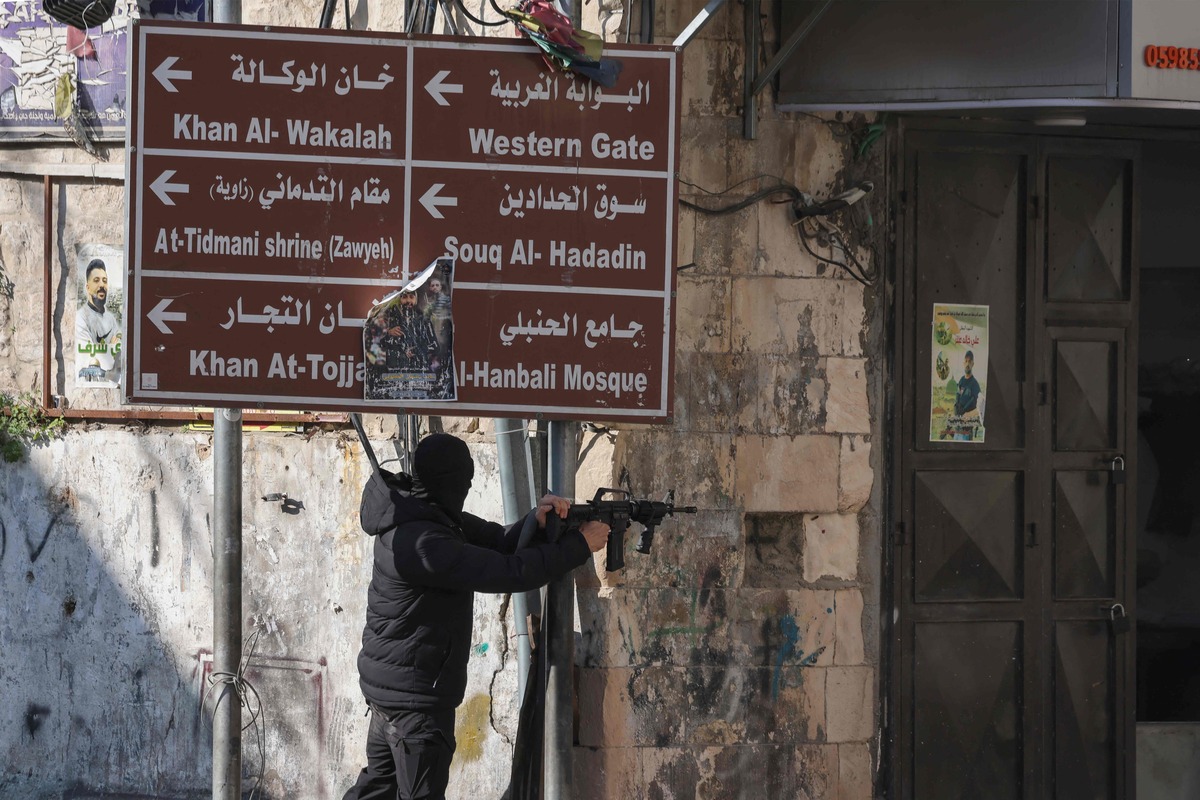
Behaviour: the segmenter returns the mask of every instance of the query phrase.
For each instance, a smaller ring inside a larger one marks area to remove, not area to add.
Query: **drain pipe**
[[[516,522],[535,505],[536,501],[526,421],[496,418],[494,423],[503,501],[505,525],[510,525]],[[535,590],[528,592],[520,592],[513,595],[513,612],[518,651],[518,698],[524,698],[531,662],[531,646],[528,627],[528,617],[531,608],[540,610],[540,591]],[[517,549],[524,548],[532,537],[534,526],[528,525],[522,530]]]
[[[544,746],[544,790],[546,800],[570,800],[573,780],[573,684],[572,679],[574,632],[574,577],[570,573],[548,585],[546,618],[543,622],[547,633],[547,677]],[[576,449],[577,422],[551,422],[549,426],[549,492],[573,500],[575,495]]]

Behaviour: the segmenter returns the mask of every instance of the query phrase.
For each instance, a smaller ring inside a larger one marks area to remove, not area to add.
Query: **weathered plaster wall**
[[[624,575],[580,572],[579,583],[577,796],[582,798],[871,797],[878,721],[879,337],[871,293],[803,253],[782,207],[761,203],[726,218],[681,212],[679,280],[675,422],[586,434],[577,489],[582,498],[628,469],[635,491],[658,492],[671,487],[702,512],[666,523],[650,557],[630,552]],[[175,425],[80,425],[20,463],[0,468],[0,798],[177,798],[209,796],[211,743],[201,704],[211,639],[211,437]],[[356,512],[365,463],[348,433],[317,429],[306,434],[246,434],[244,630],[260,633],[250,676],[266,710],[266,798],[338,798],[359,767],[366,726],[354,668],[370,566],[369,542],[358,533]],[[778,175],[819,196],[841,186],[849,163],[844,128],[806,117],[761,113],[757,142],[741,139],[741,8],[730,4],[685,52],[682,179],[715,190],[761,173]],[[0,391],[40,388],[43,346],[50,348],[56,393],[71,388],[60,335],[42,343],[42,180],[0,175]],[[478,599],[470,683],[456,726],[459,745],[450,798],[499,796],[511,759],[516,678],[504,598]],[[69,341],[79,277],[72,270],[76,242],[121,243],[123,189],[115,182],[61,179],[54,195],[52,317]],[[480,467],[472,509],[497,518],[501,512],[487,421],[446,420],[471,441]],[[312,26],[319,3],[242,3],[247,23]],[[0,149],[0,164],[92,161],[74,147]],[[353,3],[355,27],[399,30],[401,2]],[[700,0],[659,1],[656,30],[666,42],[705,4]],[[627,26],[615,0],[585,3],[585,27],[623,38]],[[282,491],[305,504],[297,515],[258,499]],[[368,419],[381,452],[395,427],[387,418]],[[256,774],[260,756],[247,733],[247,775]]]
[[[210,734],[201,708],[212,643],[212,447],[209,433],[90,425],[33,451],[27,461],[0,469],[0,605],[6,610],[0,633],[0,798],[128,796],[166,798],[209,796]],[[356,505],[367,467],[356,440],[345,435],[245,434],[244,541],[244,632],[259,634],[248,678],[262,698],[266,733],[266,798],[338,798],[358,769],[366,727],[355,667],[370,568],[370,543],[358,528]],[[458,727],[462,756],[455,785],[460,797],[491,789],[515,731],[512,702],[516,684],[500,598],[482,596],[476,606],[475,643],[468,700]],[[479,473],[469,509],[495,518],[501,515],[494,449],[483,437],[470,436]],[[259,497],[281,491],[304,506],[295,514]],[[248,775],[257,775],[261,761],[249,732],[244,747]]]

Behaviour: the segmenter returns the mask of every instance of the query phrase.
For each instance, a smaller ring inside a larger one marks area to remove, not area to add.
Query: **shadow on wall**
[[[8,612],[0,626],[0,683],[5,701],[0,708],[0,797],[87,797],[102,792],[136,793],[139,797],[201,798],[211,770],[211,750],[196,691],[202,662],[185,663],[160,633],[187,612],[179,600],[180,581],[190,581],[196,538],[207,551],[206,519],[188,512],[165,526],[156,492],[141,489],[146,479],[162,473],[158,462],[140,457],[131,469],[133,436],[73,434],[0,471],[0,603]]]
[[[211,459],[196,458],[209,445],[206,434],[140,435],[110,429],[73,433],[0,470],[0,607],[5,609],[0,630],[0,798],[186,800],[211,796],[211,729],[200,703],[211,667]],[[244,604],[245,628],[260,630],[257,654],[246,673],[268,712],[263,760],[252,729],[243,733],[244,790],[263,772],[259,798],[340,797],[346,731],[355,731],[362,713],[352,670],[361,618],[359,569],[354,564],[342,581],[353,595],[345,613],[329,613],[338,620],[301,635],[291,617],[259,610],[307,593],[311,608],[295,607],[298,616],[318,610],[322,601],[310,578],[319,574],[327,589],[336,545],[329,536],[328,561],[311,548],[295,547],[286,531],[265,530],[247,513],[246,568],[262,575],[274,563],[281,576],[276,584],[265,581],[257,598],[248,580]],[[290,656],[289,642],[298,653],[319,652],[333,642],[339,646],[336,670],[349,676],[332,688],[326,659]],[[268,519],[293,520],[297,529],[313,521],[270,509]],[[254,542],[272,542],[264,557]]]

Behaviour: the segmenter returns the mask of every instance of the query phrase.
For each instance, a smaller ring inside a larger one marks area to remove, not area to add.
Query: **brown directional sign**
[[[623,64],[619,80],[611,89],[547,67],[537,49],[519,39],[474,39],[138,21],[134,23],[130,71],[127,398],[130,402],[281,407],[615,420],[661,421],[671,417],[675,241],[680,65],[674,48],[622,45],[604,53]],[[453,363],[441,366],[455,388],[453,400],[364,400],[364,325],[373,306],[439,257],[452,257]]]

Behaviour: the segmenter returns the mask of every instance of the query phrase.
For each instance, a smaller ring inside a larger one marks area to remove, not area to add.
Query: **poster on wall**
[[[127,24],[132,17],[203,22],[206,0],[116,0],[113,16],[102,24],[84,31],[54,20],[44,12],[42,0],[0,0],[0,140],[20,140],[43,136],[68,137],[64,124],[68,117],[78,122],[93,139],[115,140],[124,138],[126,122],[126,83]],[[56,114],[56,95],[69,98],[74,92],[75,102],[69,104],[74,114]]]
[[[75,321],[74,360],[76,387],[82,389],[118,389],[123,373],[124,356],[122,348],[124,252],[118,248],[96,244],[81,244],[76,247],[76,271],[82,281]]]
[[[454,258],[438,258],[400,290],[390,294],[373,307],[364,326],[364,343],[366,371],[364,400],[452,401],[457,399],[453,347],[452,294]]]
[[[930,441],[946,441],[980,443],[985,442],[985,419],[988,358],[989,305],[934,304],[932,317],[931,380],[932,391]]]

